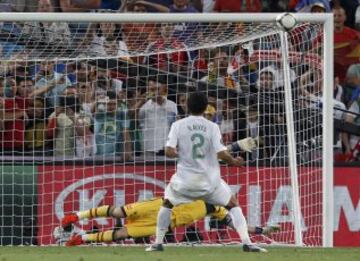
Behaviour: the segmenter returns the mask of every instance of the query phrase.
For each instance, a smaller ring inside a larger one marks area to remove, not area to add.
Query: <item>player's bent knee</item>
[[[167,199],[164,199],[162,206],[166,208],[172,209],[174,207],[172,203]]]

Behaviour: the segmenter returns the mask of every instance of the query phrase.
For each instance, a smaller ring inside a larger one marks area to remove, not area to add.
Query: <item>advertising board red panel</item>
[[[39,194],[38,203],[38,223],[39,227],[38,238],[39,243],[45,245],[54,243],[52,236],[54,228],[60,224],[60,220],[64,214],[105,204],[116,205],[121,205],[148,198],[162,196],[164,187],[174,172],[174,166],[170,165],[138,166],[131,165],[121,166],[108,165],[104,166],[78,166],[39,166],[38,189]],[[283,232],[276,234],[273,239],[280,242],[293,243],[293,228],[291,214],[291,188],[287,168],[250,168],[245,172],[249,175],[239,174],[239,168],[223,167],[222,172],[223,177],[237,194],[243,210],[251,225],[262,224],[280,224]],[[344,168],[335,170],[335,185],[334,189],[335,197],[335,230],[334,239],[335,245],[344,246],[351,246],[360,245],[359,235],[360,221],[359,188],[360,181],[359,172],[350,168]],[[299,185],[301,192],[302,217],[301,217],[304,241],[307,245],[321,245],[321,208],[321,174],[319,169],[304,168],[299,170]],[[110,228],[113,224],[111,220],[97,219],[91,222],[85,222],[81,224],[85,230],[91,229],[94,225],[101,229]],[[235,233],[230,233],[230,239],[239,240]],[[208,236],[204,237],[211,240]]]

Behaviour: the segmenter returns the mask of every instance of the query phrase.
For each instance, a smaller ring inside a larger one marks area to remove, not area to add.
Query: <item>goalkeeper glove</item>
[[[240,150],[247,152],[251,152],[256,148],[257,144],[256,145],[256,140],[250,137],[246,138],[239,140],[238,141],[233,143],[229,146],[231,148],[229,148],[232,152],[236,152]]]

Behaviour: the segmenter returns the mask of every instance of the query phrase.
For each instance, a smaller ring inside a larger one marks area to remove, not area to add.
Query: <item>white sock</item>
[[[156,237],[155,243],[158,244],[162,244],[166,233],[167,232],[170,225],[171,220],[171,216],[172,210],[168,208],[161,206],[157,217]]]
[[[245,244],[251,244],[251,241],[248,233],[248,229],[246,220],[244,216],[240,207],[234,207],[230,209],[229,214],[230,214],[232,218],[232,222],[235,229],[238,233],[244,245]]]

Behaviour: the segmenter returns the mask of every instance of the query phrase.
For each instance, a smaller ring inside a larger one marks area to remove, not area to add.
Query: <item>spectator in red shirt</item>
[[[33,98],[34,84],[32,79],[28,77],[17,77],[16,81],[17,83],[17,90],[15,99],[20,109],[22,109],[26,110],[28,107],[30,100]]]
[[[0,107],[0,120],[1,124],[0,129],[0,151],[9,153],[14,154],[23,152],[24,135],[25,125],[25,121],[28,117],[25,110],[20,108],[19,107],[14,97],[8,98],[3,97],[5,85],[3,79],[0,79],[0,94],[2,94],[1,98]]]
[[[358,40],[360,39],[359,34],[359,32],[349,27],[345,26],[346,16],[345,10],[341,7],[336,7],[333,9],[334,19],[334,38],[335,44],[345,42],[347,41]]]
[[[215,6],[214,7],[214,11],[219,12],[261,12],[262,8],[262,5],[260,0],[226,0],[228,1],[220,0],[216,0]]]
[[[359,32],[349,27],[345,26],[346,16],[345,10],[341,7],[338,6],[333,9],[334,17],[334,39],[335,47],[334,51],[335,57],[335,65],[334,69],[337,73],[340,78],[340,80],[344,80],[346,72],[348,66],[355,63],[359,61],[360,55],[360,43],[359,45],[360,36]]]
[[[151,53],[153,52],[158,54],[143,58],[143,63],[156,66],[160,70],[169,72],[186,73],[188,68],[188,63],[190,60],[190,54],[185,51],[175,51],[170,53],[162,52],[168,49],[175,50],[180,49],[184,49],[185,46],[180,42],[173,36],[174,30],[174,25],[164,23],[159,27],[160,35],[158,40],[154,42],[149,44],[147,50]]]

